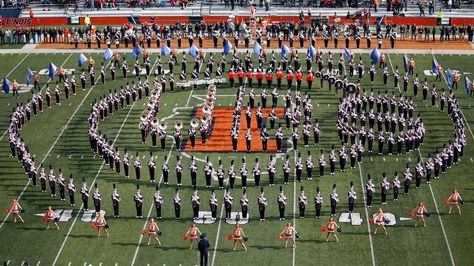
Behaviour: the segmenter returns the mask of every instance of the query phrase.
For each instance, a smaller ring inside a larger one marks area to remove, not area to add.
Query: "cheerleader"
[[[246,252],[247,250],[247,248],[245,244],[244,243],[244,238],[247,238],[243,230],[238,223],[237,223],[233,231],[233,237],[232,235],[233,241],[233,251],[235,251],[237,242],[237,240]]]
[[[458,213],[461,214],[461,210],[459,204],[459,203],[463,204],[463,200],[457,190],[458,189],[454,189],[453,193],[451,194],[447,200],[448,203],[450,207],[449,208],[449,213],[447,214],[451,214],[452,209],[453,205],[458,209]]]
[[[95,223],[98,231],[98,237],[102,236],[101,235],[101,227],[106,234],[106,237],[109,237],[108,228],[109,227],[106,222],[105,217],[105,211],[101,210],[102,211],[98,212],[98,216]]]
[[[386,236],[387,235],[387,231],[385,225],[385,219],[384,214],[381,208],[379,208],[379,210],[377,214],[375,215],[374,222],[376,225],[375,232],[374,230],[374,235],[376,235],[379,228],[382,228],[385,232]]]
[[[16,199],[13,199],[11,203],[10,209],[7,209],[7,212],[11,212],[13,215],[13,222],[16,223],[16,219],[19,218],[23,224],[24,222],[24,221],[20,215],[20,213],[22,209],[21,205],[18,203]],[[459,210],[459,207],[458,208]]]
[[[332,235],[336,240],[336,242],[338,242],[338,238],[335,232],[335,230],[336,226],[339,230],[340,227],[337,224],[332,217],[330,217],[326,227],[327,233],[326,238],[326,242],[330,241],[329,240],[330,235]]]
[[[196,224],[192,224],[192,225],[185,234],[186,238],[190,237],[189,238],[190,240],[189,244],[189,248],[191,251],[193,243],[193,242],[195,239],[197,243],[198,239],[198,234],[200,235],[202,234],[199,229],[194,225]]]
[[[287,248],[287,244],[290,239],[292,240],[293,244],[293,248],[297,247],[296,246],[295,238],[296,236],[296,232],[294,228],[291,223],[288,223],[287,225],[282,231],[279,235],[279,237],[284,237],[285,239],[285,248]]]
[[[46,221],[47,227],[46,229],[48,230],[51,222],[53,224],[56,226],[57,230],[59,230],[59,227],[57,223],[55,217],[56,219],[55,215],[54,211],[53,211],[51,206],[49,206],[48,209],[45,214]]]
[[[157,237],[162,233],[159,231],[158,224],[153,220],[155,219],[151,218],[147,225],[148,241],[147,245],[150,245],[152,235],[156,242],[157,240],[159,246],[161,246],[161,243],[159,238]]]
[[[423,222],[423,226],[426,227],[426,222],[424,218],[424,215],[426,212],[427,216],[429,215],[427,210],[422,202],[420,202],[414,210],[416,217],[415,223],[415,227],[417,227],[417,225],[420,220]]]

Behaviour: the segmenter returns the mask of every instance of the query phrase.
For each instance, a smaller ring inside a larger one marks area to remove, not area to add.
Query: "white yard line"
[[[144,236],[143,234],[140,234],[140,237],[138,241],[137,245],[131,264],[133,266],[135,263],[136,259],[138,255],[139,249]],[[145,229],[149,219],[150,219],[154,204],[154,199],[153,199],[148,212],[147,217],[145,220],[144,225],[142,229]],[[167,164],[171,156],[172,150],[173,152],[174,142],[172,142],[172,144],[166,160],[166,162]],[[158,183],[158,185],[160,185],[162,181],[163,177],[163,173],[162,173]]]
[[[296,231],[297,231],[296,228],[296,182],[297,184],[296,175],[296,167],[294,167],[294,177],[293,184],[294,182],[293,189],[293,226],[295,230]],[[292,266],[295,266],[296,264],[296,245],[294,245],[292,251]],[[294,165],[296,165],[296,149],[294,152]]]
[[[444,238],[446,243],[450,258],[452,266],[455,266],[455,262],[447,236],[444,226],[439,210],[438,205],[435,198],[434,192],[432,188],[431,184],[428,184],[431,194],[433,202],[435,206],[436,212],[440,223]],[[418,152],[420,156],[421,162],[424,163],[422,155],[419,149]]]
[[[360,176],[361,186],[363,194],[363,199],[364,205],[363,207],[365,211],[366,220],[367,228],[369,235],[369,241],[371,250],[371,254],[372,264],[374,266],[376,265],[375,259],[374,248],[373,243],[371,230],[369,220],[369,215],[368,210],[366,206],[366,195],[365,191],[364,186],[362,171],[360,164],[358,164],[359,172]]]
[[[55,258],[52,264],[54,266],[57,262],[62,251],[77,220],[84,206],[82,203],[74,219],[72,224],[69,229],[65,238],[58,252],[57,253]],[[121,132],[136,102],[133,102],[133,103],[122,124],[115,138],[112,143],[112,145],[114,144],[120,135]],[[103,161],[98,171],[89,187],[93,187],[99,175],[105,164],[105,161]]]
[[[10,76],[21,64],[25,59],[26,61],[26,58],[28,58],[30,54],[28,54],[12,69],[6,76],[6,77]]]
[[[40,163],[44,163],[44,162],[49,155],[51,151],[56,144],[59,139],[62,135],[69,124],[79,109],[83,102],[84,102],[85,98],[84,98],[80,105],[79,105],[66,124],[48,151],[45,155]],[[32,181],[28,181],[27,183],[16,200],[19,201],[28,187],[31,182]],[[10,213],[8,213],[5,217],[0,225],[0,229],[1,229],[10,215]],[[70,56],[66,58],[66,59],[61,66],[65,64],[72,54]],[[8,129],[7,129],[0,139],[0,142],[4,135],[8,132]]]

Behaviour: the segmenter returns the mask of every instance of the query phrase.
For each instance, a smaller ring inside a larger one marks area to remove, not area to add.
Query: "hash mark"
[[[82,154],[81,159],[85,158],[84,157],[84,154]]]
[[[70,155],[69,155],[68,159],[71,159],[72,158],[72,154]]]
[[[374,158],[370,157],[370,160],[373,161],[373,159]]]
[[[386,159],[387,158],[383,157],[383,161],[386,161]]]
[[[59,158],[60,156],[60,154],[58,154],[56,158]]]
[[[409,157],[408,160],[411,161],[411,157]]]
[[[397,156],[396,161],[399,161],[398,157]]]
[[[474,162],[473,158],[472,157],[470,158],[471,162]]]
[[[69,106],[73,105],[71,104],[73,103],[69,103]]]

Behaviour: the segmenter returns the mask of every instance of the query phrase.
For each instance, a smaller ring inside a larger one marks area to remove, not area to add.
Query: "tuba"
[[[183,122],[181,120],[177,120],[179,121],[176,121],[175,125],[175,129],[177,130],[181,130],[183,126]]]
[[[206,105],[202,107],[202,113],[205,115],[207,115],[211,113],[211,110],[209,106],[207,105]]]
[[[146,113],[143,113],[140,119],[143,123],[144,122],[147,120],[147,116]]]
[[[152,122],[152,124],[151,122],[152,127],[157,128],[159,126],[159,122],[158,118],[155,117]]]
[[[196,128],[199,127],[199,120],[197,118],[193,118],[192,120],[191,118],[190,125],[192,128]]]
[[[207,115],[203,115],[200,120],[201,120],[202,125],[203,124],[207,124],[209,121],[209,117]]]
[[[167,122],[166,121],[162,121],[159,126],[160,130],[164,131],[165,130],[167,129]]]

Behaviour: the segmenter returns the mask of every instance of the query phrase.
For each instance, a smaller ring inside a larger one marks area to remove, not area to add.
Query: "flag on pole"
[[[313,61],[316,54],[316,48],[315,50],[314,46],[310,45],[308,48],[307,53],[308,56],[309,54],[312,60]]]
[[[171,53],[171,49],[165,44],[164,44],[161,49],[161,55],[166,56],[170,54]]]
[[[283,43],[281,50],[281,54],[280,52],[281,57],[287,57],[290,52],[290,49],[284,44]]]
[[[223,50],[224,55],[228,55],[230,52],[232,48],[232,45],[229,40],[226,40]]]
[[[260,44],[256,41],[254,41],[254,45],[253,50],[255,54],[260,55],[261,49],[261,48]]]
[[[452,77],[453,73],[451,69],[450,71],[449,67],[445,72],[446,78],[446,82],[448,87],[451,88],[452,82]]]
[[[29,85],[33,77],[33,72],[29,69],[31,68],[27,67],[26,78],[26,82],[27,86]]]
[[[81,67],[87,62],[87,57],[82,53],[81,53],[78,58],[78,66]]]
[[[2,86],[2,90],[6,93],[9,93],[10,89],[10,81],[6,78],[8,77],[4,77]]]
[[[103,55],[103,59],[104,61],[108,60],[112,58],[114,53],[113,52],[110,48],[107,48],[104,53]]]
[[[194,59],[198,54],[198,48],[193,44],[190,48],[188,52]]]
[[[48,75],[51,80],[55,79],[54,78],[54,76],[57,70],[57,68],[51,61],[48,69]]]
[[[347,61],[350,61],[351,57],[351,56],[350,52],[348,48],[345,48],[344,51],[345,57]]]
[[[408,72],[409,70],[409,60],[406,54],[404,55],[403,56],[403,63],[405,72]]]
[[[468,75],[464,75],[465,79],[465,90],[468,95],[469,95],[471,87],[472,87],[472,83],[467,76]]]
[[[438,64],[436,60],[436,59],[433,58],[432,63],[432,72],[437,75],[441,73],[438,73]]]
[[[381,55],[380,51],[376,48],[374,48],[371,53],[370,56],[371,59],[374,64],[377,64],[379,61]]]
[[[142,52],[140,47],[137,43],[137,46],[136,44],[132,51],[132,57],[137,58],[141,53]]]

